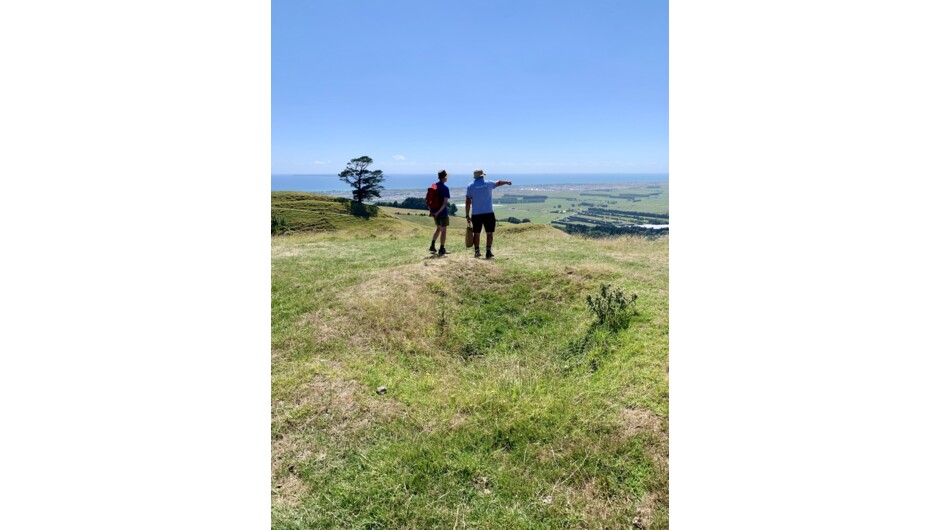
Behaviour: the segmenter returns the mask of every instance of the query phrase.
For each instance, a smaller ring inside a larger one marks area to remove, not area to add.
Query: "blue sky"
[[[492,174],[539,173],[668,173],[668,3],[660,0],[502,1],[272,0],[272,174],[339,173],[350,159],[367,154],[376,161],[372,168],[391,174],[435,172],[444,167],[453,174],[468,173],[480,166]]]

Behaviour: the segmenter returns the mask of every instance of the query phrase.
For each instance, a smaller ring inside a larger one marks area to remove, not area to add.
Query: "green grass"
[[[601,528],[631,528],[635,517],[647,528],[668,527],[668,237],[654,241],[630,237],[596,240],[574,237],[543,224],[503,225],[497,229],[493,261],[474,259],[459,239],[447,246],[454,254],[443,258],[429,257],[426,249],[432,228],[389,217],[353,219],[327,204],[330,225],[339,227],[272,237],[272,526],[276,528]],[[585,297],[596,292],[602,282],[638,294],[638,313],[625,329],[593,328]],[[374,392],[379,385],[389,388],[384,396]]]
[[[430,228],[432,234],[435,229],[435,223],[434,218],[430,217],[426,210],[407,209],[383,206],[378,208],[383,212],[395,216],[397,219],[417,224],[424,227]],[[461,213],[459,218],[451,216],[452,225],[457,226],[452,222],[456,220],[463,221],[463,214]]]
[[[277,216],[283,219],[291,231],[300,232],[345,230],[388,231],[400,226],[398,220],[374,206],[366,204],[360,205],[348,199],[327,196],[304,192],[272,192],[271,201],[272,217]]]

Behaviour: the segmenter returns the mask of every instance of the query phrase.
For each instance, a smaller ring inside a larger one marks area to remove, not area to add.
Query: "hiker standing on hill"
[[[447,208],[450,196],[449,188],[445,184],[449,174],[443,169],[438,172],[438,182],[431,185],[428,190],[428,194],[426,200],[431,216],[434,217],[437,228],[432,238],[432,242],[429,248],[429,252],[437,252],[440,257],[448,253],[445,248],[446,234],[449,223],[449,218]],[[442,242],[438,252],[435,245],[439,234]],[[436,190],[437,196],[435,202],[432,190]]]
[[[486,259],[493,258],[492,248],[493,236],[496,224],[496,220],[492,202],[492,190],[502,185],[512,185],[511,181],[500,180],[495,182],[483,179],[486,175],[481,168],[474,171],[474,180],[467,187],[465,210],[468,225],[472,222],[473,240],[475,249],[474,257],[480,257],[480,231],[485,228],[486,232]],[[473,214],[471,218],[471,203]]]

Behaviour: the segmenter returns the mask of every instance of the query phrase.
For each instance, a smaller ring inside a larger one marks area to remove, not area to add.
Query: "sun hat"
[[[486,175],[482,169],[477,169],[475,170],[474,171],[474,178],[481,178],[485,176]]]

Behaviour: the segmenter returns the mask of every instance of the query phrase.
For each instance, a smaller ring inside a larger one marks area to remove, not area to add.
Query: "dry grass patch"
[[[326,461],[331,454],[353,442],[355,438],[375,424],[387,423],[403,413],[402,405],[389,397],[373,398],[374,391],[355,380],[344,380],[318,373],[291,402],[279,401],[273,404],[272,419],[272,501],[279,504],[295,504],[307,491],[299,475],[302,468],[309,463]]]
[[[641,262],[658,270],[668,270],[668,240],[668,236],[652,241],[646,239],[640,236],[623,236],[614,238],[606,238],[598,241],[598,247],[610,251],[608,256],[619,261],[636,262]],[[667,249],[665,253],[661,249]]]
[[[656,530],[653,524],[653,516],[658,503],[658,495],[654,493],[646,493],[636,507],[634,519],[632,521],[633,526],[641,529]]]
[[[308,326],[313,333],[314,339],[318,342],[328,342],[339,338],[340,334],[336,328],[335,323],[340,316],[336,312],[329,309],[319,309],[314,312],[303,315],[300,321],[300,325]]]
[[[587,262],[572,266],[565,266],[562,271],[563,277],[579,290],[583,291],[590,288],[599,282],[604,281],[612,281],[613,279],[621,277],[623,273],[618,269],[612,266],[604,264]]]
[[[599,485],[594,478],[581,483],[557,489],[555,496],[565,506],[565,510],[579,515],[583,522],[585,529],[632,529],[655,530],[659,528],[653,524],[659,500],[657,493],[648,493],[638,500],[623,496],[612,495]]]
[[[598,486],[595,479],[590,479],[580,484],[564,487],[559,491],[567,510],[579,514],[587,529],[601,528],[606,529],[626,529],[632,527],[631,514],[635,511],[633,503],[628,499],[609,495],[603,488]]]
[[[284,430],[274,433],[275,438],[295,432],[301,432],[312,430],[334,437],[342,437],[360,431],[375,420],[385,421],[395,417],[401,412],[401,406],[391,398],[371,399],[374,391],[356,380],[344,380],[332,375],[317,374],[298,394],[296,398],[288,402],[280,400],[274,404],[272,420]]]
[[[646,445],[647,450],[655,463],[660,466],[664,476],[668,476],[668,428],[662,419],[651,411],[643,409],[623,409],[620,413],[618,419],[620,426],[620,436],[625,439],[641,434],[649,434],[651,442]]]
[[[287,351],[280,348],[272,347],[271,350],[271,359],[272,365],[277,363],[281,358],[287,355]]]
[[[648,410],[640,409],[623,409],[619,416],[622,427],[622,436],[626,438],[642,434],[650,435],[645,449],[657,468],[657,475],[663,477],[669,477],[669,446],[668,425],[658,416]],[[645,494],[636,507],[636,513],[633,523],[637,528],[648,529],[656,528],[656,520],[665,518],[668,513],[668,487],[665,489],[652,491]]]
[[[336,232],[304,232],[296,234],[271,237],[272,262],[278,259],[310,255],[315,255],[319,253],[328,253],[330,257],[344,257],[353,254],[356,250],[333,244],[329,241],[324,240],[328,238],[332,239],[336,237]]]
[[[318,320],[319,326],[330,325],[342,336],[354,341],[358,339],[373,347],[392,352],[432,352],[439,349],[440,325],[447,320],[447,313],[453,311],[453,303],[460,288],[490,288],[504,272],[491,264],[468,257],[455,257],[451,259],[428,259],[418,263],[371,273],[358,285],[351,289],[352,295],[343,301],[345,308],[341,313],[347,317],[332,315],[332,321]]]
[[[272,484],[271,499],[273,505],[280,506],[293,507],[299,505],[300,501],[306,494],[308,490],[306,484],[298,477],[292,474],[288,474],[281,477]],[[272,466],[272,475],[273,477],[274,471]]]
[[[272,245],[271,254],[272,260],[284,258],[295,257],[303,254],[300,249],[296,247],[280,244],[282,245]]]
[[[620,413],[618,419],[622,427],[622,432],[623,436],[628,437],[644,432],[662,434],[662,422],[660,418],[651,411],[643,409],[623,409]]]
[[[421,265],[410,265],[370,274],[362,283],[350,289],[350,296],[344,300],[346,321],[336,323],[341,325],[345,336],[387,351],[428,351],[432,348],[434,321],[440,310],[438,301],[429,290],[428,286],[437,283],[435,268]]]
[[[577,472],[555,485],[550,492],[559,508],[567,512],[576,514],[581,518],[585,528],[621,529],[638,528],[647,530],[657,528],[657,523],[668,511],[668,491],[649,491],[639,498],[613,493],[597,478]],[[623,409],[617,414],[613,432],[598,440],[592,458],[600,458],[614,447],[627,443],[630,438],[643,435],[645,452],[659,469],[661,476],[668,477],[668,430],[662,418],[646,409]],[[584,441],[571,439],[539,447],[535,454],[535,459],[542,464],[577,460],[575,453],[584,448]]]

